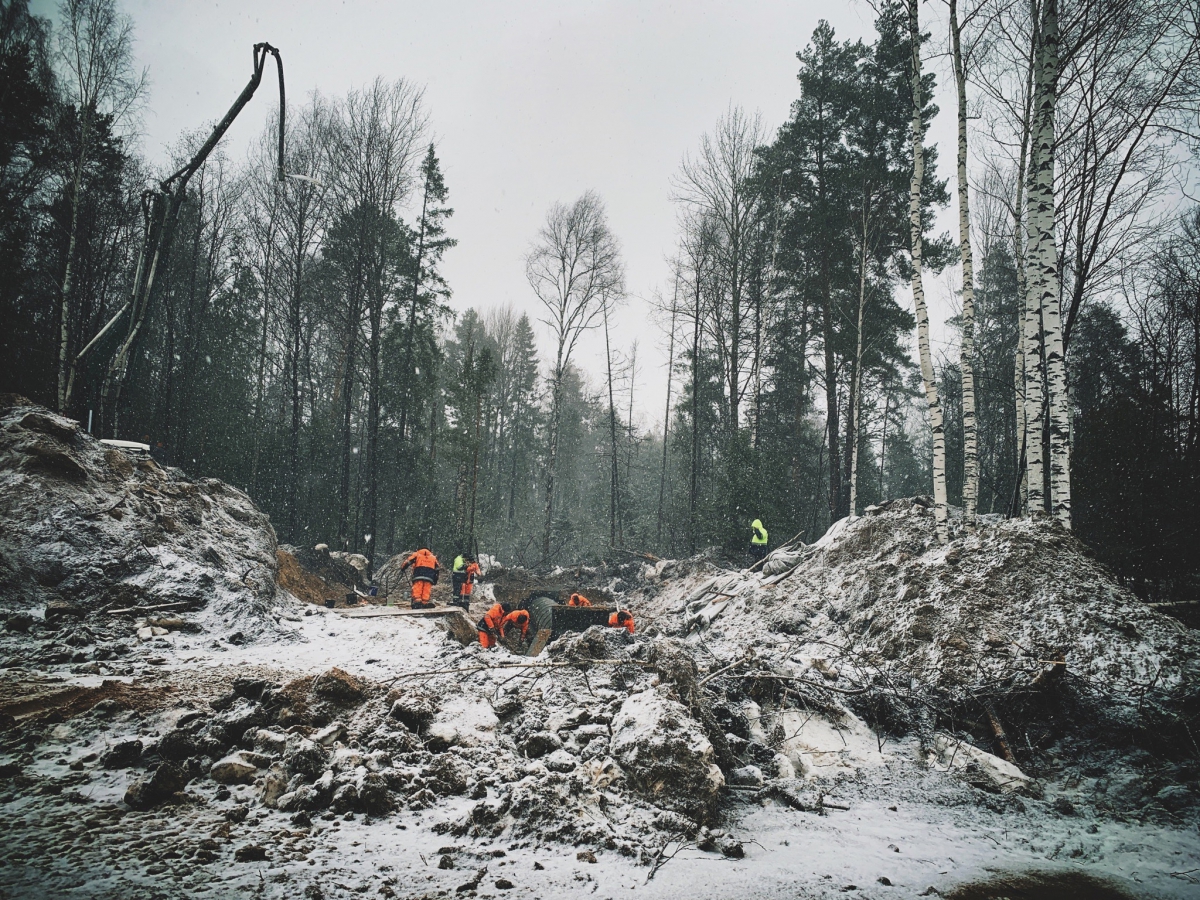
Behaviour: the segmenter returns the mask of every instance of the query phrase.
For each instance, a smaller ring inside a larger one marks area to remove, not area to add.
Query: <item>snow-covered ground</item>
[[[577,846],[532,838],[449,837],[438,826],[459,819],[473,802],[463,797],[442,798],[428,809],[399,811],[379,820],[328,812],[298,826],[290,815],[253,804],[254,786],[235,784],[221,800],[222,786],[203,778],[188,785],[195,802],[140,812],[126,810],[120,801],[133,770],[105,770],[93,762],[73,771],[69,764],[135,734],[150,740],[180,714],[174,701],[144,713],[87,714],[52,727],[34,749],[35,763],[27,773],[54,790],[5,791],[0,798],[0,827],[7,836],[0,850],[0,895],[8,897],[307,897],[568,896],[681,898],[728,897],[898,897],[948,893],[956,884],[988,878],[995,871],[1080,871],[1113,878],[1139,896],[1194,897],[1198,887],[1185,875],[1200,857],[1200,839],[1195,830],[1107,820],[1083,812],[1065,816],[1034,800],[981,807],[954,777],[918,765],[915,742],[887,746],[882,763],[828,782],[829,807],[821,814],[798,811],[772,801],[726,800],[721,827],[736,835],[746,855],[736,860],[680,842],[665,842],[666,861],[648,881],[652,867],[603,848],[587,847],[597,862],[579,858]],[[445,655],[447,643],[431,621],[396,618],[352,619],[314,608],[311,615],[286,614],[295,635],[270,643],[216,650],[210,640],[180,636],[154,642],[165,662],[125,681],[171,686],[185,705],[242,675],[286,679],[322,673],[333,666],[377,682],[429,667]],[[234,861],[240,847],[261,846],[267,858]],[[195,848],[210,848],[212,862],[196,862]],[[66,678],[62,684],[96,685],[98,678]],[[514,661],[500,650],[489,661]],[[74,775],[80,784],[60,787]]]

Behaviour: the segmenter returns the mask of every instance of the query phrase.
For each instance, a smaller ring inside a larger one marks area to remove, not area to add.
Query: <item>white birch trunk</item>
[[[961,31],[957,15],[957,0],[950,0],[950,18],[954,68],[957,92],[958,134],[957,169],[961,264],[962,268],[962,336],[961,355],[964,455],[963,505],[965,524],[973,526],[976,519],[979,475],[974,367],[975,360],[973,267],[967,170],[967,107],[965,67],[961,50]]]
[[[906,0],[912,59],[911,84],[913,97],[912,130],[913,171],[910,186],[910,218],[912,269],[912,289],[917,323],[919,352],[933,445],[933,483],[936,523],[939,540],[945,542],[948,538],[946,478],[946,456],[943,414],[937,389],[931,355],[928,314],[923,289],[922,260],[923,241],[921,215],[921,196],[924,170],[920,38],[918,11],[918,0]]]
[[[1042,299],[1044,288],[1043,249],[1040,245],[1045,238],[1042,181],[1046,142],[1043,103],[1045,99],[1045,58],[1039,24],[1034,23],[1033,72],[1033,95],[1030,126],[1030,159],[1025,208],[1025,315],[1021,321],[1021,345],[1024,356],[1025,384],[1025,469],[1027,514],[1033,516],[1045,511],[1045,370],[1042,357]],[[1050,237],[1054,232],[1054,219],[1051,214]]]
[[[1056,149],[1054,128],[1059,62],[1059,41],[1057,0],[1044,0],[1042,36],[1043,58],[1039,118],[1042,158],[1037,170],[1038,208],[1038,241],[1039,255],[1036,261],[1041,277],[1041,306],[1049,421],[1050,455],[1050,512],[1063,527],[1071,528],[1070,435],[1068,392],[1061,318],[1061,281],[1054,228],[1055,222],[1054,174]]]
[[[1028,503],[1025,469],[1022,463],[1023,444],[1026,434],[1024,376],[1024,354],[1020,345],[1014,353],[1014,388],[1016,423],[1017,484],[1014,489],[1016,495],[1014,515],[1019,516]]]

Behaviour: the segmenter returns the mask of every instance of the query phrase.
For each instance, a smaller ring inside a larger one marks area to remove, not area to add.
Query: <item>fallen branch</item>
[[[984,701],[982,705],[987,716],[998,747],[1003,758],[1010,763],[1016,764],[1016,760],[1010,746],[1004,729],[998,718],[990,701]]]
[[[143,606],[123,608],[108,610],[109,614],[137,613],[158,611],[190,607],[196,605],[194,601],[185,601],[153,606]]]
[[[870,688],[848,689],[834,687],[830,685],[814,682],[798,676],[788,676],[769,673],[747,673],[749,674],[734,677],[744,680],[761,679],[794,682],[826,690],[845,695],[859,695],[867,692]]]
[[[712,680],[738,666],[746,663],[750,661],[754,658],[754,651],[750,647],[743,656],[726,666],[718,670],[707,675],[698,682],[698,686],[703,686]]]

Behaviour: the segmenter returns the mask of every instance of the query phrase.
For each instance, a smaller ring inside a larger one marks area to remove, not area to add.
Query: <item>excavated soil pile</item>
[[[1020,749],[1059,738],[1066,730],[1113,747],[1131,741],[1147,747],[1191,746],[1186,726],[1200,708],[1200,635],[1150,608],[1118,584],[1070,533],[1049,521],[1009,520],[958,533],[948,544],[938,544],[928,501],[918,498],[871,508],[860,518],[839,521],[814,545],[781,548],[767,560],[763,575],[743,572],[675,583],[650,605],[660,613],[673,613],[674,631],[699,635],[731,663],[747,650],[758,648],[756,661],[745,661],[736,672],[762,671],[824,687],[887,730],[929,729],[928,712],[935,712],[938,725],[972,729],[987,746],[995,733],[987,714],[988,703],[1001,711],[1000,720],[1019,724]]]
[[[0,412],[0,540],[0,609],[10,615],[10,631],[22,624],[14,619],[43,609],[47,626],[92,619],[101,612],[133,608],[144,610],[171,605],[177,610],[203,610],[222,624],[252,636],[274,625],[267,611],[275,598],[276,538],[268,519],[243,492],[215,479],[190,480],[180,469],[162,467],[150,458],[137,459],[99,443],[71,420],[37,406],[14,406]]]

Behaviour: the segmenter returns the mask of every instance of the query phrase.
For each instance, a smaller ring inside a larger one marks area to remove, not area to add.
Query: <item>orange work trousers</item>
[[[485,649],[489,649],[497,646],[497,638],[490,633],[489,632],[480,630],[478,633],[481,646]]]
[[[411,591],[413,608],[425,608],[433,605],[430,600],[432,585],[429,581],[413,581]]]

